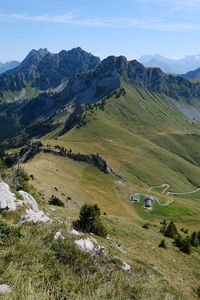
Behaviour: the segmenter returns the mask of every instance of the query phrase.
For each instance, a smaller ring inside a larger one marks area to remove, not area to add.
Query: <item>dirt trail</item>
[[[149,188],[149,192],[150,191],[154,190],[152,189],[163,188],[162,193],[162,194],[166,194],[167,196],[174,195],[186,195],[196,193],[200,191],[200,188],[198,188],[195,190],[188,192],[172,192],[168,191],[167,193],[167,191],[170,187],[170,185],[168,184],[163,184],[159,186],[153,186]],[[155,197],[154,196],[155,201],[156,201],[162,206],[167,206],[171,204],[175,201],[173,197],[172,196],[172,200],[164,204],[163,204]]]

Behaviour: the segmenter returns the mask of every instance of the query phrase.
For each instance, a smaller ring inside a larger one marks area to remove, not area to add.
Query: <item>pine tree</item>
[[[181,248],[183,243],[183,239],[181,235],[182,234],[178,234],[175,241],[175,245],[179,248]]]
[[[176,227],[174,223],[173,222],[172,220],[166,228],[164,232],[164,236],[171,238],[176,239],[178,232]]]
[[[185,237],[187,238],[183,240],[182,245],[180,248],[181,251],[185,253],[190,255],[191,253],[191,246],[189,237]]]
[[[100,216],[101,213],[99,207],[96,205],[90,205],[86,204],[80,209],[79,218],[79,219],[74,222],[73,225],[75,229],[81,230],[84,232],[91,232],[97,235],[105,237],[107,235],[107,231],[101,221]]]

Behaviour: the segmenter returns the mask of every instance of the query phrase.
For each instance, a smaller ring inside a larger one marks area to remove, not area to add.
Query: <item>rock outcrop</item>
[[[1,210],[15,211],[16,209],[16,198],[15,194],[10,191],[9,185],[3,182],[0,182],[0,210],[3,211]]]
[[[51,53],[46,49],[41,49],[37,50],[33,49],[21,63],[20,65],[13,69],[8,71],[0,76],[0,91],[2,92],[10,90],[11,91],[19,91],[23,88],[28,84],[41,90],[46,90],[50,88],[56,87],[61,84],[63,79],[66,79],[77,73],[86,72],[93,69],[100,63],[100,59],[85,51],[80,48],[75,48],[68,51],[63,50],[56,54]]]
[[[32,208],[26,210],[25,214],[23,214],[21,222],[27,224],[37,224],[41,223],[45,224],[47,223],[51,223],[51,219],[41,210],[39,210],[38,206],[36,201],[31,195],[24,191],[19,191],[20,196],[22,196],[23,200],[23,201],[26,205],[30,205]]]

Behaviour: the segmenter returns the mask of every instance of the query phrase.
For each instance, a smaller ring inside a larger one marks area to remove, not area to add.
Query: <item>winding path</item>
[[[163,184],[159,186],[153,186],[149,188],[149,192],[150,191],[157,188],[163,188],[162,193],[163,194],[165,194],[165,192],[167,196],[174,195],[186,195],[196,193],[200,191],[200,188],[198,188],[195,190],[188,192],[182,192],[180,193],[176,192],[172,192],[168,191],[168,193],[167,191],[170,187],[170,185],[168,184]],[[162,206],[167,206],[171,204],[175,201],[173,197],[172,196],[172,200],[164,204],[163,204],[155,197],[154,196],[155,201],[156,201]]]

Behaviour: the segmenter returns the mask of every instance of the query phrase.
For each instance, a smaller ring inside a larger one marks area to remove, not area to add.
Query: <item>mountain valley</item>
[[[0,111],[1,181],[7,183],[17,199],[23,201],[17,191],[22,190],[32,195],[38,204],[39,208],[52,222],[24,224],[20,222],[27,204],[17,207],[16,211],[2,210],[1,215],[0,235],[2,236],[0,269],[2,283],[8,282],[13,289],[2,299],[123,299],[188,300],[199,299],[200,289],[200,247],[191,246],[191,254],[181,250],[176,239],[164,234],[167,250],[159,246],[163,238],[163,223],[168,225],[172,221],[176,224],[178,237],[188,241],[194,232],[200,233],[200,157],[199,153],[200,133],[200,83],[192,81],[182,76],[169,75],[156,68],[146,68],[136,60],[129,61],[123,56],[118,57],[110,56],[102,61],[97,57],[79,48],[52,54],[46,49],[32,50],[19,66],[0,75]],[[81,209],[85,203],[89,205],[98,205],[102,214],[101,218],[108,232],[107,238],[86,232],[76,232],[77,236],[73,236],[72,229]],[[80,238],[86,238],[103,247],[106,255],[86,253],[75,247],[74,243],[80,233]],[[16,228],[20,230],[20,235],[16,233],[15,243],[8,239],[4,241],[4,226],[8,226],[11,237]],[[145,208],[145,196],[156,198],[149,210]],[[131,195],[139,195],[139,201],[134,204],[131,200]],[[121,267],[124,263],[130,266],[129,272],[124,271]],[[16,257],[22,257],[20,263]]]

